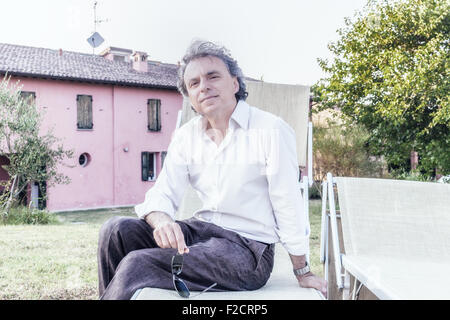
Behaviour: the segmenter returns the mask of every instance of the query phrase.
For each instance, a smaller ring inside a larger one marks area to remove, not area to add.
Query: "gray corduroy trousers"
[[[268,244],[249,239],[210,223],[191,218],[186,220],[176,221],[180,226],[190,252],[184,255],[184,262],[182,272],[179,276],[191,291],[200,291],[213,284],[218,284],[209,291],[231,291],[254,290],[263,286],[268,280],[273,268],[274,258],[274,244]],[[146,287],[169,289],[174,290],[171,271],[171,260],[176,253],[176,249],[158,248],[153,236],[153,230],[144,220],[130,217],[113,217],[103,224],[99,233],[98,258],[99,294],[101,299],[130,299],[136,290]]]

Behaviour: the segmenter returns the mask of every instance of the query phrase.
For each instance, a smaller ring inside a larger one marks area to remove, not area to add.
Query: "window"
[[[93,102],[92,96],[88,95],[77,95],[77,128],[80,129],[93,129],[92,112],[92,100]]]
[[[142,181],[152,181],[156,180],[156,153],[148,152],[143,152],[141,153],[142,175]]]
[[[153,131],[160,131],[161,129],[161,100],[157,99],[148,99],[147,109],[148,111],[148,130]]]
[[[20,94],[23,99],[28,100],[29,103],[31,104],[35,104],[35,99],[36,97],[35,92],[23,91],[21,91]]]
[[[79,162],[80,166],[85,167],[90,163],[90,159],[91,159],[90,155],[88,153],[84,153],[79,156]]]
[[[46,207],[47,189],[47,183],[44,179],[44,181],[35,181],[31,182],[31,188],[30,201],[33,207],[37,208],[41,210],[45,209]],[[40,167],[40,171],[42,172],[46,172],[46,165]],[[23,193],[25,197],[28,197],[26,189]]]
[[[42,210],[46,208],[46,193],[47,185],[46,181],[44,181],[40,183],[38,182],[32,182],[31,185],[31,202],[33,207]]]

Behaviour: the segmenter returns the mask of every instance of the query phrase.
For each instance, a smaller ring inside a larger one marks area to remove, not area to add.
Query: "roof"
[[[62,51],[62,56],[58,50],[0,43],[0,74],[6,73],[17,76],[27,76],[50,79],[84,81],[107,84],[112,84],[141,87],[163,88],[168,89],[176,89],[177,73],[178,66],[174,64],[163,63],[154,61],[148,61],[148,72],[141,72],[137,71],[132,68],[132,62],[116,61],[109,60],[99,55],[67,51]]]

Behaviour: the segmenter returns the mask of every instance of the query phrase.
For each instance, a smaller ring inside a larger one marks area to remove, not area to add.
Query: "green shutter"
[[[147,111],[148,117],[148,130],[153,131],[160,131],[161,129],[161,100],[157,99],[148,99],[147,107],[148,113]]]
[[[142,152],[141,155],[141,159],[142,177],[142,181],[148,181],[149,171],[149,152]]]
[[[155,154],[153,153],[149,153],[149,159],[148,164],[149,168],[148,173],[148,177],[152,180],[154,179],[156,174],[155,170],[155,166],[156,167],[154,162],[155,160]]]
[[[80,129],[92,129],[93,127],[92,104],[92,100],[93,102],[92,96],[88,95],[77,95],[77,127]]]
[[[157,115],[156,117],[157,127],[157,131],[160,131],[161,129],[161,100],[157,99],[159,100],[156,100],[156,111]]]

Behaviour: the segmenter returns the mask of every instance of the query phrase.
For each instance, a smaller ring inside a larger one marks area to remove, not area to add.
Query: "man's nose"
[[[209,82],[206,80],[201,80],[200,83],[200,90],[203,92],[205,92],[209,90],[210,89]]]

